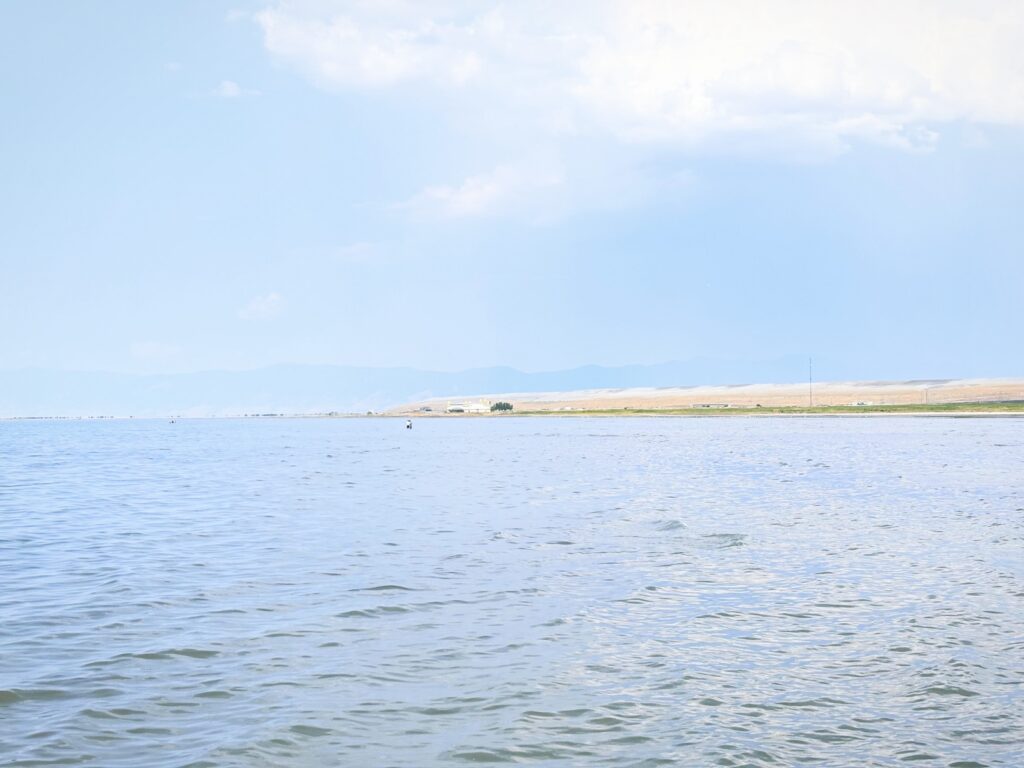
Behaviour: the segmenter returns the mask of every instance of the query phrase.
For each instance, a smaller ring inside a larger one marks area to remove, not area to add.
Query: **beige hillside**
[[[502,401],[511,403],[517,412],[561,412],[620,409],[655,410],[692,409],[696,411],[718,409],[842,406],[940,405],[954,403],[988,403],[1024,400],[1024,379],[966,379],[962,380],[927,380],[892,382],[836,382],[780,384],[607,389],[530,393],[500,393],[434,398],[396,407],[389,412],[396,414],[459,415],[488,412],[490,403]]]

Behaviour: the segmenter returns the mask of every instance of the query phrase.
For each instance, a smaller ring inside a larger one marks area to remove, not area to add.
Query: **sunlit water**
[[[399,420],[0,422],[0,764],[10,766],[455,766],[477,762],[585,766],[1024,765],[1024,419],[556,419],[420,420],[410,432]]]

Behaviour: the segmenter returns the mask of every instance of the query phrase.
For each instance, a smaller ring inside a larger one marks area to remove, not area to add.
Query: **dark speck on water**
[[[569,419],[419,420],[411,433],[389,419],[0,422],[0,766],[178,767],[186,766],[457,766],[478,763],[609,767],[670,766],[1024,766],[1024,450],[1019,420],[873,419]]]

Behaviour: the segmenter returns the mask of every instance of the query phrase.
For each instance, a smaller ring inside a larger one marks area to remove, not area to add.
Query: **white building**
[[[449,401],[446,408],[446,412],[451,413],[490,413],[490,402],[480,401]]]

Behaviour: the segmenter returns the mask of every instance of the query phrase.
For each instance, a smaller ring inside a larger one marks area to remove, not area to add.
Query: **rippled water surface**
[[[567,766],[1024,765],[1024,421],[1011,419],[421,419],[410,432],[398,420],[0,422],[0,766],[455,766],[477,762]]]

